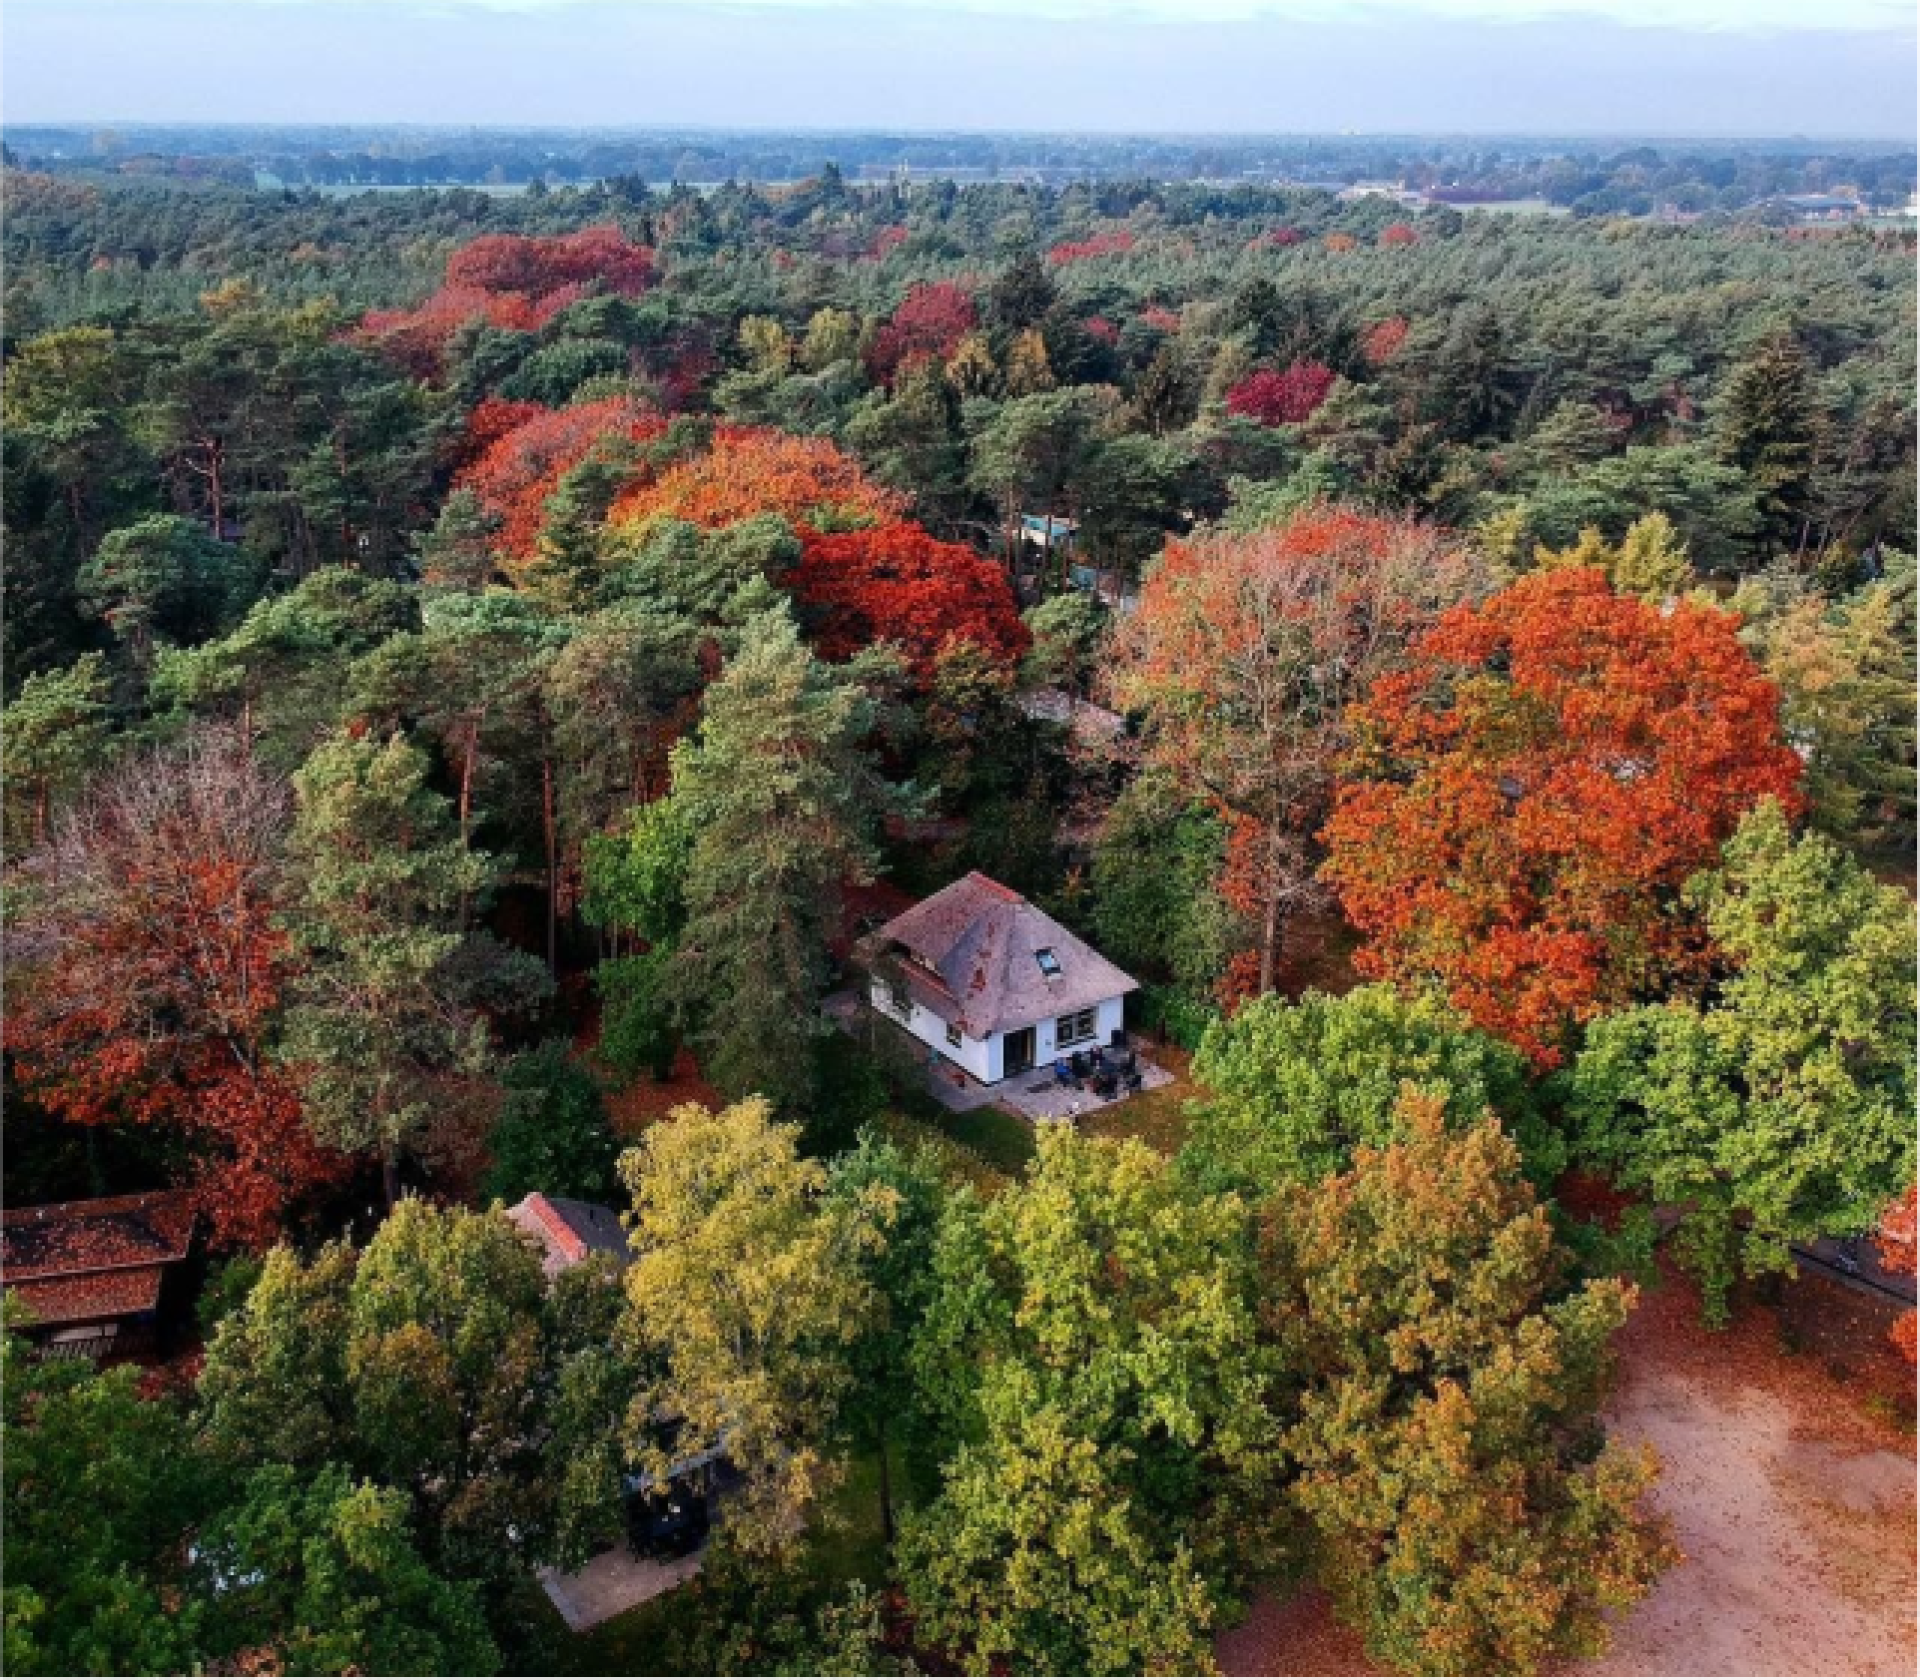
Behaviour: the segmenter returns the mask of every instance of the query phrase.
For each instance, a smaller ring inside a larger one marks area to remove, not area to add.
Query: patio
[[[910,1035],[886,1014],[872,1011],[859,993],[850,989],[834,993],[824,1001],[825,1012],[844,1030],[855,1035],[862,1031],[862,1015],[870,1015],[913,1051],[922,1065],[928,1091],[948,1112],[966,1113],[994,1105],[1027,1121],[1070,1120],[1124,1104],[1132,1093],[1122,1090],[1110,1098],[1098,1095],[1087,1081],[1077,1085],[1059,1083],[1051,1066],[1037,1067],[988,1086]],[[1157,1064],[1135,1045],[1141,1092],[1155,1091],[1174,1083],[1176,1075]]]
[[[1084,1081],[1078,1086],[1060,1084],[1051,1069],[1036,1069],[1006,1080],[989,1092],[989,1099],[1029,1120],[1072,1120],[1088,1114],[1124,1105],[1134,1093],[1123,1090],[1111,1097],[1101,1097]],[[1136,1050],[1141,1093],[1159,1089],[1174,1083],[1174,1074],[1152,1062]]]

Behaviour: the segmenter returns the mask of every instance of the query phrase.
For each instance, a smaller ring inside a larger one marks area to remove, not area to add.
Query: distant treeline
[[[74,125],[8,129],[8,147],[19,162],[50,171],[302,186],[558,185],[630,176],[653,182],[796,181],[834,164],[851,178],[904,171],[969,179],[1080,180],[1150,176],[1157,179],[1345,184],[1381,179],[1509,198],[1537,197],[1582,213],[1642,215],[1669,203],[1687,212],[1732,211],[1780,194],[1855,188],[1871,205],[1897,207],[1915,187],[1913,148],[1876,142],[1579,140],[1554,138],[1113,136],[889,133],[798,134],[671,130],[490,130],[420,128]]]

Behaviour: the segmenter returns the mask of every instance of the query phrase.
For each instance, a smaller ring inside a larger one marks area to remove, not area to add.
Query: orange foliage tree
[[[1346,711],[1373,679],[1394,668],[1444,609],[1477,591],[1484,577],[1478,559],[1428,525],[1319,506],[1270,531],[1171,543],[1143,587],[1139,606],[1116,637],[1111,687],[1121,705],[1144,713],[1147,752],[1195,796],[1211,802],[1231,823],[1231,846],[1222,891],[1258,928],[1257,973],[1247,977],[1261,992],[1272,990],[1285,919],[1317,901],[1318,832],[1330,806],[1336,762],[1350,745]]]
[[[840,533],[805,532],[801,563],[781,580],[800,604],[818,650],[827,659],[847,659],[878,640],[893,643],[904,651],[916,680],[927,681],[939,654],[954,644],[968,641],[1007,664],[1017,660],[1032,642],[1003,569],[965,545],[940,541],[912,522],[896,522]]]
[[[1795,805],[1801,762],[1780,738],[1777,694],[1739,643],[1736,616],[1688,602],[1668,612],[1613,590],[1600,570],[1576,568],[1533,574],[1481,605],[1456,608],[1422,641],[1408,667],[1380,679],[1353,718],[1357,745],[1325,834],[1331,853],[1324,873],[1367,942],[1356,959],[1362,973],[1409,983],[1437,982],[1467,1016],[1548,1067],[1557,1064],[1573,1024],[1663,990],[1704,961],[1704,939],[1679,904],[1685,879],[1710,864],[1743,815],[1767,795]]]
[[[646,291],[657,275],[651,249],[629,242],[616,227],[602,225],[555,237],[487,234],[450,254],[442,286],[414,309],[369,312],[361,324],[365,334],[420,378],[438,374],[447,342],[460,327],[477,318],[504,330],[535,331],[572,303],[597,292],[632,297]]]
[[[219,1241],[257,1247],[271,1242],[290,1203],[343,1175],[347,1162],[316,1144],[303,1121],[298,1094],[266,1057],[265,1047],[292,964],[288,941],[277,925],[276,875],[291,808],[285,787],[262,773],[239,734],[208,731],[172,751],[136,760],[113,774],[24,865],[20,912],[14,932],[5,1039],[26,1094],[73,1123],[158,1125],[176,1128],[194,1143],[201,1162],[198,1189]]]
[[[567,471],[579,464],[602,438],[623,437],[640,443],[659,437],[667,423],[631,398],[611,397],[554,410],[537,404],[483,402],[474,411],[469,428],[485,440],[456,478],[456,486],[476,491],[485,506],[502,520],[497,543],[510,562],[529,562],[535,555],[546,501]]]
[[[637,527],[658,519],[676,519],[716,529],[761,514],[778,514],[797,527],[836,528],[897,518],[905,508],[904,497],[871,483],[858,463],[825,438],[792,435],[764,428],[723,426],[716,428],[709,447],[636,482],[615,500],[609,517],[615,526]]]
[[[1876,1243],[1883,1266],[1889,1271],[1913,1276],[1916,1271],[1916,1189],[1910,1186],[1907,1192],[1890,1206],[1882,1216],[1876,1235]],[[1916,1313],[1909,1309],[1895,1324],[1890,1333],[1891,1339],[1910,1364],[1916,1361]]]

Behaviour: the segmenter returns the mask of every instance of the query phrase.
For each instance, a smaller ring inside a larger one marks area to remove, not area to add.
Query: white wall
[[[896,1008],[890,990],[881,980],[871,982],[870,999],[878,1011],[907,1028],[912,1035],[964,1069],[982,1083],[994,1083],[1000,1076],[999,1042],[963,1037],[958,1047],[947,1041],[947,1023],[915,1001],[904,1015]]]
[[[947,1042],[945,1022],[915,1001],[904,1015],[895,1006],[891,991],[877,978],[870,985],[870,1001],[882,1014],[906,1027],[912,1035],[964,1069],[980,1082],[993,1085],[1005,1077],[1005,1034],[998,1033],[985,1040],[964,1037],[958,1047]],[[1064,1046],[1064,1053],[1102,1048],[1111,1042],[1113,1033],[1124,1024],[1124,997],[1114,997],[1100,1002],[1095,1036]],[[1063,1050],[1055,1041],[1057,1016],[1036,1023],[1034,1067],[1046,1071]]]
[[[1056,1026],[1058,1017],[1050,1017],[1036,1024],[1036,1066],[1049,1067],[1059,1055],[1102,1048],[1111,1043],[1113,1033],[1122,1027],[1124,1014],[1124,997],[1103,1000],[1097,1007],[1098,1013],[1095,1035],[1090,1039],[1076,1041],[1063,1047],[1056,1044]]]

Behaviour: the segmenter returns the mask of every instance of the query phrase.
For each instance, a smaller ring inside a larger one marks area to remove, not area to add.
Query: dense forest
[[[33,163],[16,135],[4,181],[6,1204],[185,1190],[212,1258],[190,1353],[153,1369],[28,1360],[8,1309],[5,1656],[23,1672],[1197,1672],[1257,1589],[1315,1584],[1383,1666],[1414,1672],[1523,1672],[1596,1652],[1676,1553],[1643,1499],[1655,1466],[1605,1439],[1611,1348],[1660,1241],[1719,1325],[1805,1240],[1874,1232],[1914,1182],[1915,236],[1880,228],[1495,213],[1201,180],[859,184],[829,166],[790,186],[649,187],[652,161],[579,185],[336,195]],[[1116,1128],[958,1129],[882,1021],[839,1032],[821,1002],[851,984],[859,891],[931,892],[973,869],[1023,894],[1142,980],[1131,1024],[1190,1071],[1176,1104],[1115,1107]],[[590,1642],[564,1633],[534,1581],[619,1539],[623,1486],[711,1447],[741,1472],[699,1580]],[[547,1281],[500,1208],[534,1191],[617,1206],[634,1258]],[[1912,185],[1869,156],[1783,166],[1678,151],[1631,164],[1754,196],[1851,179],[1902,200]],[[1612,190],[1623,162],[1556,189],[1546,152],[1477,170],[1566,204]]]

